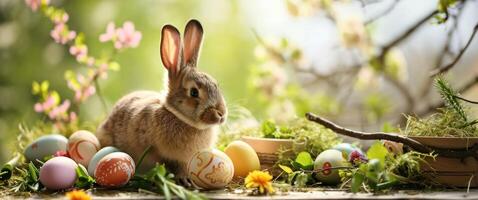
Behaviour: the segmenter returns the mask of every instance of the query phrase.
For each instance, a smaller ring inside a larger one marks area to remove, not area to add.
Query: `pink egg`
[[[53,190],[67,189],[73,187],[77,177],[76,173],[76,169],[78,165],[72,159],[65,157],[54,157],[47,161],[40,169],[40,176],[39,174],[40,182],[47,188]]]
[[[96,152],[100,149],[100,145],[99,141],[93,133],[84,130],[80,130],[72,134],[69,139],[68,144],[68,153],[72,159],[84,166],[88,166],[89,162]]]
[[[128,182],[133,176],[135,172],[135,165],[134,161],[128,154],[121,152],[116,152],[109,154],[104,157],[99,161],[94,173],[97,183],[102,186],[107,187],[119,187],[124,185],[128,183]]]

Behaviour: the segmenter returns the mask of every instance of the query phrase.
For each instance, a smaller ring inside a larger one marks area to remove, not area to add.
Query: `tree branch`
[[[373,17],[364,22],[365,25],[371,24],[372,23],[389,13],[390,11],[394,9],[399,1],[400,0],[394,0],[394,2],[389,6],[381,12]]]
[[[431,72],[431,77],[434,77],[438,75],[446,72],[456,65],[461,58],[470,45],[478,30],[478,24],[476,24],[473,29],[473,31],[469,39],[466,44],[460,51],[456,58],[450,63],[443,67],[441,67]]]
[[[394,133],[385,133],[381,132],[371,133],[356,131],[342,127],[337,125],[332,122],[315,115],[311,113],[306,113],[306,118],[311,121],[315,122],[324,126],[339,134],[364,140],[388,140],[396,142],[402,143],[410,147],[414,150],[423,153],[430,153],[434,152],[440,156],[454,158],[462,158],[471,157],[478,158],[478,144],[473,145],[471,148],[455,149],[446,149],[433,147],[422,144],[415,140],[405,136]]]

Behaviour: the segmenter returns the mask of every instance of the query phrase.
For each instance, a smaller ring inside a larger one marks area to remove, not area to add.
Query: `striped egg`
[[[69,139],[68,144],[68,152],[71,158],[80,164],[87,167],[91,159],[97,152],[100,148],[100,144],[99,141],[94,134],[88,131],[84,130],[79,130],[72,134]]]
[[[232,180],[234,173],[234,168],[232,160],[224,153],[218,150],[214,149],[210,150],[208,149],[200,151],[193,156],[188,163],[188,176],[196,185],[205,189],[209,189],[220,188],[225,186]]]
[[[94,172],[94,176],[98,184],[104,187],[118,187],[123,186],[128,183],[128,182],[133,176],[135,172],[135,165],[134,161],[128,154],[121,152],[114,152],[107,155],[101,159],[98,163]]]

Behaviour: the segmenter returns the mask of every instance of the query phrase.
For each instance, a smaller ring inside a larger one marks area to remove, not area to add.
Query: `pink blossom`
[[[70,54],[77,57],[77,56],[86,55],[87,55],[88,51],[88,49],[86,45],[73,45],[75,46],[71,46],[69,50]]]
[[[116,31],[117,36],[117,40],[115,42],[115,48],[119,49],[126,48],[135,48],[138,46],[142,36],[141,32],[135,30],[134,24],[132,22],[128,21],[123,24],[123,28],[118,28]]]
[[[27,5],[28,6],[33,10],[31,11],[37,11],[38,9],[42,4],[47,5],[48,5],[50,1],[48,0],[25,0],[25,2]]]
[[[114,38],[116,34],[115,25],[113,22],[109,22],[107,26],[106,33],[102,34],[101,34],[99,38],[100,42],[106,42],[114,39]]]
[[[68,30],[68,27],[63,23],[58,23],[60,24],[56,24],[54,28],[50,33],[51,37],[55,40],[55,42],[62,44],[66,44],[68,42],[72,40],[76,37],[76,33],[77,32]]]
[[[70,120],[71,121],[76,121],[77,120],[77,116],[76,112],[70,112],[70,118],[69,116]]]
[[[48,114],[51,120],[52,119],[60,119],[64,118],[65,115],[71,104],[69,100],[65,100],[62,104],[57,107],[54,107]]]
[[[113,41],[114,45],[116,49],[132,48],[136,48],[139,44],[141,40],[142,36],[141,32],[135,30],[134,24],[130,21],[126,21],[123,25],[123,26],[116,29],[114,23],[110,22],[107,26],[106,33],[100,35],[100,36],[99,40],[102,42]]]
[[[35,103],[34,108],[35,112],[42,112],[43,111],[43,107],[41,103]]]

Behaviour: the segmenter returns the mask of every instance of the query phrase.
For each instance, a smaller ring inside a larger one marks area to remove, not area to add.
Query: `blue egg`
[[[362,150],[359,148],[352,145],[348,143],[341,143],[332,147],[331,149],[334,149],[339,151],[342,152],[342,156],[347,159],[349,156],[353,151],[357,151],[362,154],[363,154]]]
[[[66,153],[67,147],[68,139],[62,135],[56,134],[50,134],[52,135],[47,135],[40,137],[30,144],[25,148],[24,154],[27,160],[31,161],[35,161],[36,159],[43,160],[45,157],[54,155],[57,151],[65,151]]]
[[[100,160],[107,155],[114,152],[119,152],[120,150],[116,148],[111,146],[107,146],[99,150],[92,158],[89,163],[88,168],[88,173],[90,176],[94,176],[94,172],[97,165]]]

